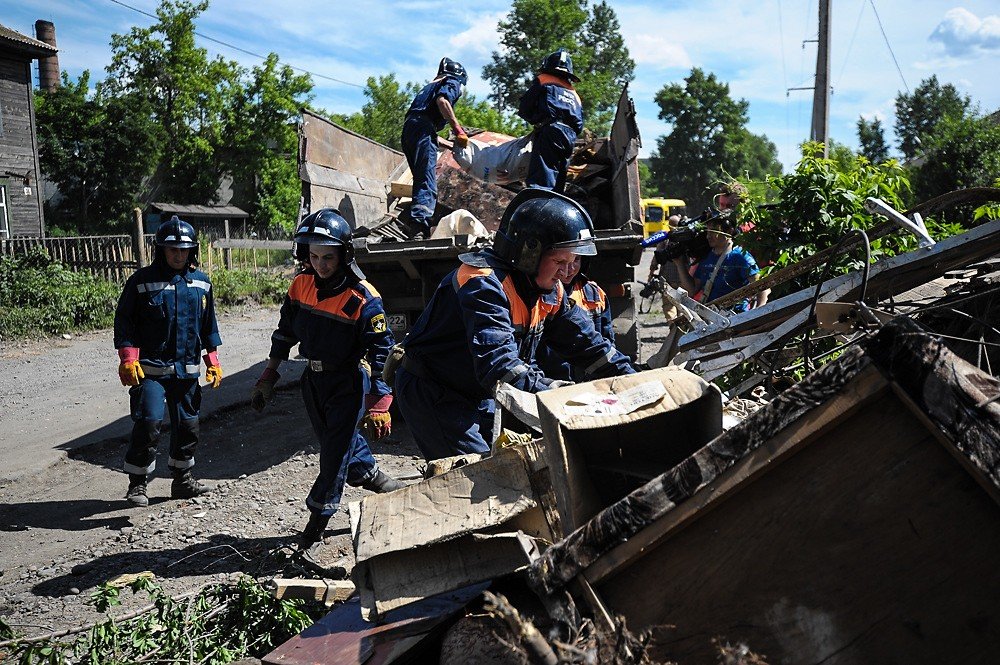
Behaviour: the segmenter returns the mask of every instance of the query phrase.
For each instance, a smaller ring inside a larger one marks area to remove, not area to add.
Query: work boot
[[[138,507],[144,507],[148,506],[147,485],[146,475],[142,474],[129,474],[129,486],[125,498],[132,505]]]
[[[373,477],[362,484],[362,488],[377,493],[386,493],[401,489],[407,485],[384,473],[381,469],[378,469]]]
[[[174,479],[171,485],[171,499],[190,499],[204,494],[210,491],[209,487],[201,483],[192,476],[189,470],[185,470],[178,472],[174,471]]]
[[[339,566],[325,566],[319,558],[319,552],[323,544],[323,535],[331,517],[313,513],[300,537],[298,550],[295,554],[295,558],[302,567],[329,579],[346,579],[348,575],[346,568]]]

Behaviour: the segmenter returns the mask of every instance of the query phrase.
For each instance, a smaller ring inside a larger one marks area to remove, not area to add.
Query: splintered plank
[[[381,665],[398,661],[402,657],[415,657],[415,653],[438,636],[446,621],[487,588],[488,582],[463,588],[457,591],[432,597],[389,613],[381,624],[369,623],[361,618],[359,598],[355,598],[339,606],[318,622],[265,656],[262,662],[269,665],[315,665],[323,663]]]

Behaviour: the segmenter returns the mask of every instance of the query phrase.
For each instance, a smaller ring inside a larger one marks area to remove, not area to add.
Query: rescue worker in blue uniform
[[[148,506],[147,479],[155,467],[156,449],[166,406],[171,428],[168,464],[172,474],[171,498],[194,498],[210,489],[191,475],[199,435],[199,417],[201,398],[199,355],[205,360],[207,383],[217,389],[223,376],[216,349],[221,345],[210,278],[197,269],[197,238],[193,226],[175,216],[157,228],[155,235],[155,258],[151,265],[140,269],[127,280],[117,305],[114,321],[114,344],[119,356],[119,379],[129,388],[131,417],[134,424],[124,464],[130,482],[125,499],[134,506]]]
[[[570,301],[560,280],[576,254],[595,255],[592,222],[584,209],[574,201],[549,190],[526,187],[505,210],[492,249],[460,256],[463,265],[445,277],[404,342],[405,352],[396,374],[395,387],[400,409],[424,457],[428,460],[462,454],[488,452],[492,435],[495,389],[502,382],[527,392],[538,392],[562,385],[534,367],[535,349],[541,340],[568,359],[584,368],[588,379],[634,373],[629,360],[595,330],[590,316]]]
[[[402,130],[401,142],[412,176],[412,202],[409,212],[410,239],[426,239],[430,233],[430,224],[436,206],[437,194],[436,176],[437,150],[437,132],[443,129],[446,123],[452,127],[455,135],[455,144],[462,149],[468,145],[468,137],[455,116],[454,107],[463,92],[468,80],[467,72],[461,64],[448,58],[440,60],[437,76],[416,95],[407,112]]]
[[[613,345],[615,344],[612,314],[606,293],[597,283],[587,278],[581,270],[583,259],[578,254],[567,268],[567,276],[561,280],[573,304],[580,308],[590,316],[594,326],[601,336]],[[546,344],[540,344],[536,354],[536,358],[539,369],[547,376],[553,379],[579,381],[584,379],[584,373],[579,369],[574,367]]]
[[[381,378],[384,362],[394,342],[379,293],[366,281],[354,258],[351,227],[336,209],[323,208],[302,219],[294,236],[296,258],[307,266],[293,280],[281,308],[278,326],[271,338],[271,348],[266,366],[251,394],[251,406],[259,411],[272,399],[280,363],[288,359],[291,348],[298,343],[300,354],[309,361],[301,380],[302,393],[311,424],[320,445],[320,466],[318,475],[305,501],[311,516],[301,536],[299,554],[314,567],[320,567],[315,556],[331,516],[338,510],[345,482],[377,492],[387,492],[404,486],[381,471],[359,427],[372,433],[374,439],[382,439],[392,431],[389,409],[393,398],[389,388]]]
[[[519,100],[518,116],[534,126],[532,137],[532,149],[526,185],[547,188],[560,192],[564,191],[567,169],[577,136],[583,127],[582,102],[572,83],[580,80],[573,72],[572,60],[568,52],[561,49],[545,57],[535,80]]]

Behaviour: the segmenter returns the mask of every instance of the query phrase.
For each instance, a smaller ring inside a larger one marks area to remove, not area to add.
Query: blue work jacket
[[[569,287],[569,296],[574,305],[581,308],[591,319],[596,330],[613,345],[615,340],[611,310],[605,293],[599,285],[580,274]],[[536,351],[537,365],[546,376],[558,379],[569,380],[574,378],[571,366],[547,344],[542,344]],[[582,373],[576,372],[575,378],[580,378]]]
[[[345,279],[339,286],[319,289],[315,273],[308,271],[295,276],[281,307],[279,323],[271,338],[272,343],[269,357],[286,361],[292,347],[298,343],[301,356],[321,363],[323,372],[343,372],[348,375],[356,373],[361,359],[365,357],[371,368],[371,394],[380,396],[392,392],[382,379],[383,366],[394,341],[392,333],[388,328],[381,297],[371,284],[363,280],[335,275],[330,280]]]
[[[441,114],[436,101],[438,97],[445,97],[453,107],[461,95],[461,83],[458,79],[451,77],[446,77],[442,79],[437,79],[423,87],[413,100],[407,112],[407,116],[414,114],[422,115],[430,121],[436,131],[442,130],[447,122]]]
[[[571,130],[573,141],[583,127],[582,102],[579,96],[570,83],[552,75],[543,73],[538,75],[519,101],[518,115],[529,123],[535,126],[556,123],[561,123]]]
[[[406,356],[439,383],[475,401],[491,398],[497,384],[502,381],[527,392],[538,392],[551,388],[551,381],[533,364],[536,348],[541,340],[584,369],[590,379],[633,373],[629,360],[595,330],[590,315],[572,304],[561,283],[549,293],[541,293],[530,285],[530,280],[488,251],[462,256],[463,265],[443,279],[427,307],[414,325],[405,342]]]
[[[136,271],[127,281],[118,302],[114,320],[114,348],[137,347],[140,352],[140,363],[147,376],[175,376],[179,378],[199,378],[202,352],[216,349],[222,343],[215,314],[211,280],[206,274],[196,269],[185,270],[179,273],[159,262]]]

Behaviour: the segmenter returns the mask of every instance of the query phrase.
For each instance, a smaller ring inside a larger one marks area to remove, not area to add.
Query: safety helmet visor
[[[597,249],[593,239],[588,237],[579,239],[555,243],[549,248],[555,250],[568,250],[577,255],[584,256],[593,256],[597,254]]]

